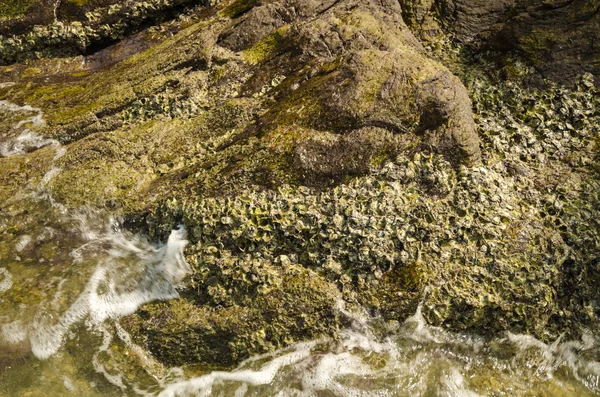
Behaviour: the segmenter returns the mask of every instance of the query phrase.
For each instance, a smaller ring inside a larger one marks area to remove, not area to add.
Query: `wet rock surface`
[[[167,364],[231,365],[246,357],[320,335],[333,335],[348,322],[344,307],[362,308],[387,320],[403,321],[422,303],[424,317],[434,325],[495,335],[502,331],[527,332],[548,341],[565,332],[575,335],[598,325],[599,224],[598,94],[590,74],[578,77],[575,87],[565,88],[547,81],[544,90],[525,90],[519,82],[503,81],[503,70],[456,47],[446,48],[452,71],[431,54],[404,23],[429,16],[407,2],[383,1],[235,1],[201,5],[173,20],[128,37],[95,57],[46,58],[0,68],[0,100],[40,108],[46,123],[35,128],[38,135],[61,142],[68,149],[59,159],[49,147],[0,158],[0,203],[7,203],[28,184],[40,184],[53,166],[56,170],[43,189],[66,208],[99,207],[124,215],[128,226],[164,242],[172,228],[183,223],[190,234],[185,256],[194,270],[177,300],[149,304],[122,321],[134,340]],[[481,4],[481,14],[457,2],[453,6],[489,24],[505,3]],[[0,226],[0,236],[16,243],[24,232],[8,223]],[[521,82],[531,74],[527,60],[510,59]],[[471,21],[460,16],[464,35],[478,35],[486,29],[470,29]],[[0,54],[18,59],[23,47],[12,47]],[[111,5],[90,2],[86,12]],[[22,227],[35,223],[33,207]],[[77,14],[72,3],[60,12]],[[24,11],[9,18],[34,18]]]
[[[516,49],[526,56],[535,66],[537,71],[545,78],[569,84],[574,82],[577,75],[587,72],[594,74],[596,85],[600,74],[600,50],[596,44],[600,38],[600,5],[597,1],[580,0],[576,1],[548,1],[544,2],[526,1],[519,4],[515,11],[517,15],[507,21],[494,40],[494,44],[501,47]]]

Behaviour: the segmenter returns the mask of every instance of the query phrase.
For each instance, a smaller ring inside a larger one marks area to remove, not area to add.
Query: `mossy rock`
[[[163,361],[172,365],[204,363],[208,367],[228,367],[250,356],[281,348],[297,341],[324,336],[333,336],[336,330],[344,323],[342,315],[334,310],[339,294],[336,288],[316,273],[298,266],[283,264],[271,269],[273,277],[269,286],[241,303],[226,303],[213,307],[199,304],[191,290],[178,300],[165,303],[157,303],[144,306],[135,315],[125,319],[122,324],[132,333],[135,342],[147,348]],[[246,277],[252,277],[248,272]]]

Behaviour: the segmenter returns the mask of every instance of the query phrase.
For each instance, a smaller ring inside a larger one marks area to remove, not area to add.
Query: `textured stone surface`
[[[500,79],[494,63],[457,58],[456,75],[429,55],[403,21],[403,10],[396,1],[267,1],[237,0],[192,10],[178,19],[132,35],[92,56],[55,57],[51,49],[40,58],[0,68],[0,100],[41,108],[47,124],[33,129],[42,136],[59,140],[68,151],[55,160],[56,148],[45,147],[0,159],[0,208],[14,214],[0,229],[0,249],[10,251],[28,229],[44,223],[46,212],[15,198],[26,187],[38,187],[69,209],[91,206],[126,215],[127,226],[163,241],[174,226],[183,223],[190,234],[186,257],[195,272],[185,283],[180,300],[150,304],[122,321],[135,341],[169,364],[230,365],[249,355],[282,347],[299,340],[334,334],[348,321],[341,306],[363,309],[386,320],[403,321],[421,303],[428,322],[452,329],[494,334],[505,331],[528,332],[548,342],[564,331],[574,335],[598,324],[599,181],[598,154],[599,97],[588,74],[571,90],[549,84],[543,91],[530,91]],[[52,263],[52,246],[42,239],[34,258]],[[2,118],[0,126],[7,129],[18,119]],[[29,50],[14,45],[15,59]],[[43,40],[53,37],[40,29]],[[43,181],[50,169],[54,178]]]
[[[497,36],[493,37],[493,44],[501,49],[514,49],[525,55],[543,77],[562,82],[573,84],[577,75],[589,72],[595,76],[598,83],[600,76],[600,4],[596,0],[546,1],[525,0],[519,2],[512,13],[514,16],[508,19]]]
[[[568,84],[574,84],[576,77],[587,72],[599,77],[600,73],[600,50],[597,44],[600,39],[600,4],[594,0],[573,0],[569,1],[555,0],[546,1],[538,0],[403,0],[404,19],[421,38],[435,40],[446,33],[463,42],[478,45],[488,45],[492,48],[503,52],[516,51],[527,59],[536,69],[541,77]]]
[[[96,47],[105,46],[141,29],[144,24],[158,23],[174,16],[189,7],[210,5],[210,0],[154,0],[144,1],[128,0],[124,1],[110,0],[20,0],[16,2],[8,1],[0,4],[0,64],[7,64],[26,59],[48,56],[71,56],[75,54],[85,53]]]
[[[431,38],[440,34],[442,29],[452,33],[458,40],[466,42],[472,41],[480,35],[487,35],[497,23],[501,22],[508,13],[515,2],[514,0],[403,0],[401,2],[406,20],[421,36]]]

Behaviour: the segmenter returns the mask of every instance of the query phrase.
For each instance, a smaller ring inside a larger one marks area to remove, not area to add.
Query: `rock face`
[[[402,2],[405,19],[420,36],[427,39],[434,39],[444,32],[463,42],[472,43],[479,45],[483,42],[494,49],[503,51],[514,50],[525,57],[543,77],[564,83],[573,84],[577,76],[587,72],[592,73],[597,78],[600,74],[600,50],[596,44],[600,39],[600,6],[597,1],[591,0],[557,1],[527,0],[496,0],[492,1],[472,0],[406,0]]]
[[[405,19],[418,33],[421,37],[433,39],[443,31],[449,32],[457,39],[464,42],[470,42],[482,35],[489,34],[491,29],[507,15],[516,0],[401,0]]]
[[[43,109],[47,123],[40,132],[68,146],[68,152],[55,163],[61,170],[48,185],[54,198],[73,207],[89,204],[123,207],[132,214],[154,208],[141,226],[158,239],[179,220],[177,213],[186,213],[192,246],[187,257],[197,271],[192,288],[180,301],[152,306],[127,322],[139,341],[168,363],[200,362],[231,364],[246,356],[324,333],[332,334],[346,319],[336,307],[345,294],[350,305],[358,305],[359,295],[354,284],[371,256],[369,244],[357,236],[353,243],[327,244],[327,250],[303,249],[303,242],[319,228],[328,228],[334,212],[318,220],[291,201],[314,200],[312,192],[305,197],[292,189],[280,208],[281,223],[273,223],[258,191],[288,185],[330,189],[343,182],[372,173],[390,159],[423,152],[440,154],[454,167],[477,165],[482,158],[467,89],[446,67],[429,57],[402,20],[400,6],[394,1],[279,1],[259,3],[243,1],[221,3],[217,8],[199,8],[195,21],[165,27],[180,32],[147,50],[114,64],[115,55],[149,33],[143,32],[95,56],[47,60],[4,68],[4,76],[17,84],[3,86],[3,97],[15,103],[26,103]],[[415,279],[389,288],[392,294],[406,286],[406,299],[394,307],[400,317],[412,314],[423,285]],[[9,182],[19,172],[23,159],[3,158],[3,198],[8,199],[20,186]],[[248,195],[255,204],[208,202],[194,198],[198,193],[204,198]],[[375,251],[382,265],[372,268],[379,274],[395,266],[392,253]],[[154,202],[178,196],[191,206],[185,210]],[[53,162],[45,148],[30,154],[43,167]],[[353,244],[365,246],[366,254],[354,260]],[[326,254],[331,258],[328,274],[319,270]],[[202,207],[216,220],[212,225],[202,213]],[[338,233],[350,233],[343,218]],[[95,58],[111,61],[92,68]],[[290,237],[278,234],[282,228],[289,228]],[[55,37],[41,32],[40,42]],[[219,208],[229,208],[229,213],[211,213]],[[44,177],[29,172],[28,179]]]
[[[292,0],[260,1],[237,0],[192,9],[179,19],[130,36],[96,54],[45,58],[0,68],[0,100],[41,109],[47,123],[34,129],[41,137],[62,142],[67,152],[56,158],[55,148],[33,147],[29,152],[0,158],[0,204],[36,223],[37,212],[12,199],[27,185],[38,186],[68,208],[95,206],[125,213],[128,226],[163,241],[173,227],[183,223],[190,234],[186,257],[194,269],[178,300],[150,304],[122,321],[137,342],[168,364],[230,365],[248,356],[324,334],[332,335],[347,324],[347,309],[362,308],[387,320],[403,321],[422,302],[424,315],[431,323],[459,330],[529,332],[545,340],[598,323],[598,201],[598,96],[588,75],[572,90],[553,86],[542,92],[529,92],[494,79],[488,64],[463,64],[465,84],[445,66],[430,57],[404,21],[433,15],[391,0]],[[494,18],[456,1],[456,17],[467,22],[459,27],[464,36],[482,35]],[[66,42],[39,27],[30,43],[46,55],[64,55],[50,44]],[[25,28],[1,54],[7,60],[20,59],[28,48],[16,42],[30,34]],[[0,224],[1,241],[19,241],[21,230]],[[505,3],[481,4],[480,8],[500,15]],[[103,12],[110,3],[89,3],[86,13]],[[75,4],[61,4],[59,15],[77,15]],[[13,10],[8,19],[26,21],[35,15]],[[113,11],[129,22],[138,13]],[[88,51],[88,39],[78,51]]]
[[[291,95],[281,96],[279,105],[263,118],[265,127],[289,123],[289,117],[295,117],[294,122],[315,130],[346,134],[363,127],[373,125],[401,134],[413,129],[425,136],[425,141],[457,162],[476,163],[480,158],[477,135],[474,128],[468,95],[459,80],[440,64],[426,58],[420,45],[403,23],[399,6],[393,0],[379,4],[372,2],[286,2],[269,3],[252,9],[241,17],[239,22],[220,36],[219,44],[235,51],[252,49],[249,56],[269,45],[276,47],[268,50],[282,52],[270,64],[278,70],[285,70],[284,62],[295,67],[295,83]],[[308,102],[302,112],[294,114],[300,101]],[[311,84],[299,84],[304,80],[312,79]],[[265,55],[253,54],[259,58]]]
[[[526,56],[543,77],[558,81],[572,84],[577,76],[587,72],[591,73],[596,76],[596,83],[600,75],[600,48],[597,44],[600,40],[600,5],[597,1],[591,0],[557,1],[540,1],[529,0],[519,2],[512,13],[516,15],[507,21],[493,40],[493,44],[501,49],[516,49]]]

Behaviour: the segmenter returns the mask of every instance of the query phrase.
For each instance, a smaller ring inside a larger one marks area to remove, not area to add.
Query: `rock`
[[[217,307],[199,303],[195,298],[189,299],[183,298],[169,302],[146,305],[137,314],[126,319],[123,325],[133,334],[135,342],[145,347],[166,363],[175,365],[204,363],[211,366],[228,367],[250,356],[284,347],[294,342],[326,335],[332,335],[344,322],[344,316],[334,309],[339,295],[337,289],[315,272],[293,265],[273,270],[280,274],[269,280],[275,284],[267,289],[251,292],[242,285],[225,275],[213,276],[212,289],[222,288],[221,283],[235,289],[241,298],[236,302],[221,302]],[[224,290],[220,294],[227,298],[228,292]],[[235,273],[244,273],[238,269]],[[217,292],[212,298],[217,298]]]
[[[367,127],[354,131],[347,135],[340,135],[329,133],[315,133],[314,137],[297,147],[295,151],[295,166],[302,171],[302,175],[308,183],[317,184],[325,178],[334,178],[347,175],[367,175],[374,165],[375,156],[396,152],[397,148],[394,135],[389,131],[381,128]]]
[[[206,206],[198,197],[242,196],[255,186],[267,188],[296,183],[326,188],[375,172],[390,158],[412,156],[412,152],[435,151],[447,156],[456,167],[480,161],[479,144],[465,87],[444,66],[427,57],[419,42],[402,22],[399,4],[347,0],[340,2],[311,1],[229,2],[202,14],[190,24],[171,37],[120,62],[89,68],[78,57],[72,60],[44,59],[30,62],[38,69],[34,76],[24,64],[4,68],[4,76],[16,82],[2,88],[2,98],[42,108],[46,121],[39,134],[58,139],[68,150],[54,165],[60,170],[46,186],[54,198],[72,208],[90,205],[126,208],[129,214],[153,207],[176,192],[192,192],[190,205]],[[378,275],[394,265],[387,250],[373,250],[361,237],[342,246],[328,245],[333,262],[322,265],[324,251],[318,245],[305,250],[302,243],[328,224],[328,215],[316,221],[314,210],[280,217],[285,224],[270,225],[274,221],[258,212],[250,214],[217,202],[219,208],[230,208],[232,212],[219,214],[213,225],[197,206],[184,211],[192,222],[185,222],[193,245],[187,256],[196,271],[195,279],[180,301],[147,306],[125,322],[137,340],[164,361],[175,365],[200,362],[212,365],[230,365],[249,355],[275,349],[303,339],[334,334],[345,318],[335,307],[345,293],[348,305],[370,300],[372,288],[358,295],[355,284],[372,256],[376,259]],[[395,317],[407,316],[421,295],[412,282],[405,298],[395,306]],[[161,238],[163,227],[177,216],[166,211],[157,216],[158,228],[143,220],[153,238]],[[5,158],[0,181],[12,180],[24,159]],[[108,59],[123,48],[144,35],[127,37],[117,47],[105,49]],[[48,149],[27,154],[35,162],[52,155]],[[19,184],[13,183],[2,191],[1,200],[9,200]],[[366,248],[359,261],[351,249],[358,243]],[[388,287],[391,295],[406,289],[402,286]],[[276,228],[286,228],[288,237]],[[368,236],[379,238],[372,229]]]
[[[491,38],[491,43],[494,47],[504,50],[516,50],[525,56],[535,67],[538,72],[545,78],[571,85],[575,83],[576,77],[585,73],[592,73],[596,78],[596,84],[600,76],[600,48],[597,44],[600,40],[600,4],[594,0],[556,1],[523,0],[518,2],[510,17],[503,25],[498,34]]]
[[[28,186],[34,188],[44,181],[43,191],[69,210],[91,205],[126,214],[127,226],[163,242],[174,225],[184,224],[190,235],[185,257],[195,271],[182,290],[180,300],[147,305],[122,322],[137,342],[168,364],[200,363],[207,366],[230,365],[251,354],[269,351],[303,339],[335,334],[347,321],[337,302],[379,314],[386,320],[403,321],[422,303],[423,314],[431,324],[482,333],[529,332],[547,341],[566,331],[574,334],[598,323],[598,216],[597,94],[588,74],[572,90],[551,85],[538,92],[495,80],[478,64],[463,65],[473,73],[467,88],[444,65],[432,59],[401,18],[408,10],[395,1],[237,0],[197,9],[186,17],[125,38],[94,56],[56,57],[61,51],[48,45],[41,58],[0,68],[0,99],[41,109],[46,123],[34,128],[42,138],[59,140],[67,152],[56,158],[56,146],[0,158],[0,201],[2,209]],[[25,229],[44,220],[45,212],[27,207]],[[3,242],[17,243],[9,223],[0,230]],[[9,129],[19,120],[4,118],[0,127]],[[15,46],[14,59],[26,53]]]
[[[369,125],[386,128],[395,133],[407,133],[416,125],[419,132],[424,132],[423,141],[437,150],[448,154],[455,163],[476,164],[480,158],[479,143],[471,115],[469,98],[463,85],[442,65],[426,57],[421,46],[400,19],[401,9],[393,2],[387,4],[343,2],[335,4],[317,17],[305,18],[316,10],[306,5],[295,7],[279,1],[250,10],[236,26],[234,30],[260,23],[265,17],[265,8],[279,7],[296,10],[299,16],[279,39],[278,56],[266,65],[285,71],[283,63],[295,65],[295,73],[287,79],[294,81],[293,89],[278,96],[279,103],[263,118],[264,128],[293,122],[311,128],[345,134]],[[260,41],[253,46],[261,48]]]
[[[0,6],[0,65],[42,56],[69,56],[84,53],[92,46],[100,47],[114,42],[133,32],[138,31],[141,25],[150,21],[157,22],[164,20],[190,6],[198,5],[209,6],[210,0],[195,1],[191,0],[155,0],[147,1],[87,0],[83,1],[59,0],[21,0],[10,6]]]
[[[457,39],[464,42],[469,42],[480,36],[488,34],[493,27],[502,20],[514,4],[514,0],[403,0],[401,3],[406,21],[422,38],[434,38],[444,31],[451,33]]]
[[[448,34],[459,41],[477,46],[484,46],[505,52],[516,51],[535,67],[542,77],[563,83],[573,85],[577,76],[590,72],[598,78],[600,74],[600,51],[595,43],[600,39],[600,14],[597,2],[593,0],[561,1],[523,0],[497,0],[493,1],[473,0],[406,0],[402,2],[405,19],[411,28],[422,38],[436,41],[441,35]]]

